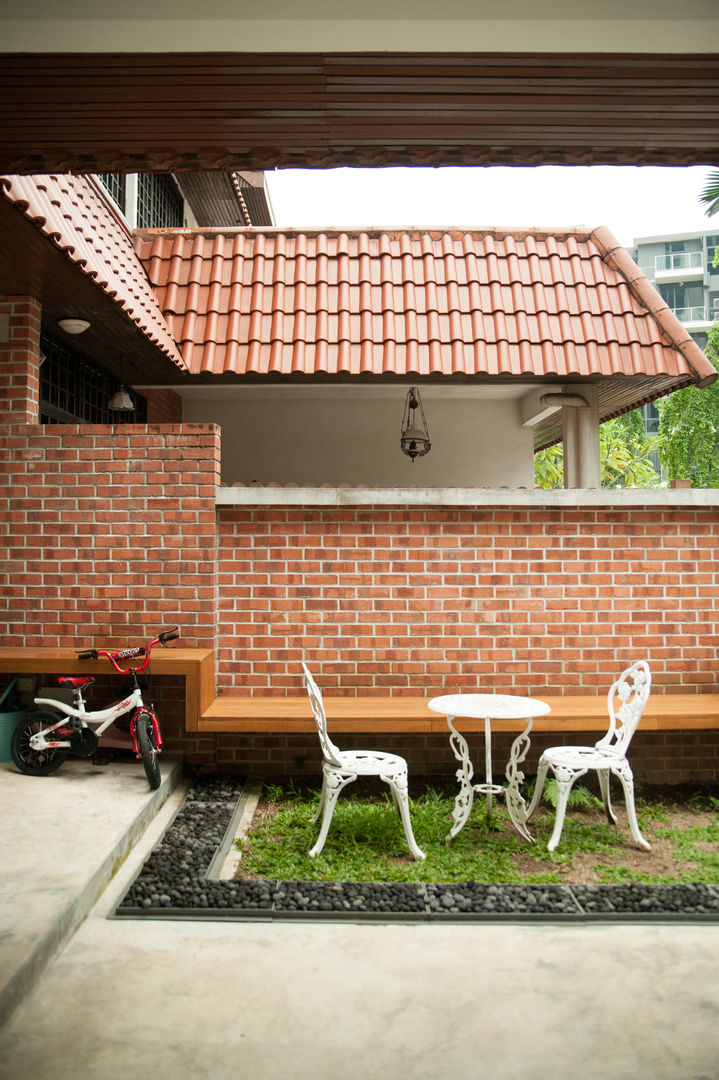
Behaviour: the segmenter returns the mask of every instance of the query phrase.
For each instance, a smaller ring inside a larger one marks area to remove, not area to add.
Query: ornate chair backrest
[[[609,690],[607,701],[610,725],[606,735],[595,744],[597,748],[611,751],[621,755],[626,755],[629,745],[639,723],[650,694],[651,684],[651,674],[648,662],[643,660],[637,662],[625,670]]]
[[[332,765],[341,766],[340,752],[330,739],[327,730],[327,720],[321,693],[304,661],[302,665],[305,677],[305,683],[315,720],[324,759]]]

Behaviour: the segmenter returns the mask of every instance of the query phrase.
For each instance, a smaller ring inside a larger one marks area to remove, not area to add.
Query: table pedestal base
[[[466,739],[454,728],[453,717],[448,715],[447,720],[450,731],[450,745],[460,766],[455,774],[460,786],[452,813],[453,825],[446,839],[447,844],[462,830],[472,810],[475,793],[485,795],[488,821],[491,815],[493,797],[500,794],[504,795],[508,812],[513,825],[519,834],[530,842],[534,842],[534,838],[527,828],[527,804],[520,791],[520,787],[525,777],[519,767],[526,757],[530,743],[529,735],[532,725],[532,717],[527,719],[525,729],[513,741],[505,774],[507,785],[503,786],[492,782],[491,730],[489,718],[485,718],[485,783],[472,784],[474,770],[469,755],[469,748]]]

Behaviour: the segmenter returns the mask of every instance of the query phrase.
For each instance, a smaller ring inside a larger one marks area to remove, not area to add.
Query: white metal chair
[[[535,790],[527,814],[528,820],[534,814],[542,795],[548,770],[552,769],[557,783],[557,803],[554,829],[547,848],[552,851],[559,845],[569,796],[574,782],[590,770],[596,770],[608,820],[614,825],[617,819],[611,804],[609,785],[611,774],[621,781],[624,792],[628,821],[632,835],[639,847],[649,851],[651,847],[639,830],[635,809],[633,775],[626,756],[631,740],[638,725],[650,694],[651,674],[648,662],[641,660],[627,668],[609,690],[607,701],[610,722],[607,733],[593,746],[564,746],[547,748],[539,759]]]
[[[340,751],[330,739],[327,730],[327,719],[321,693],[306,665],[302,663],[306,686],[315,719],[323,756],[323,783],[319,807],[314,822],[323,814],[319,837],[309,853],[311,857],[317,856],[323,849],[338,796],[344,787],[361,776],[377,776],[389,786],[401,819],[409,848],[414,859],[420,860],[426,857],[417,845],[413,834],[409,812],[408,793],[408,771],[405,759],[397,755],[370,750]]]

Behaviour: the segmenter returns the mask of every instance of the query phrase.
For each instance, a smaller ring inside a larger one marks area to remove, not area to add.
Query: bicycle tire
[[[11,756],[18,770],[26,775],[47,776],[58,770],[68,756],[68,751],[59,749],[35,750],[30,747],[30,739],[32,735],[55,724],[63,718],[61,713],[48,710],[33,710],[18,724],[11,738]]]
[[[154,790],[160,787],[161,780],[161,772],[159,762],[159,754],[154,735],[154,730],[152,718],[149,713],[143,712],[136,717],[136,731],[139,753],[150,788]]]

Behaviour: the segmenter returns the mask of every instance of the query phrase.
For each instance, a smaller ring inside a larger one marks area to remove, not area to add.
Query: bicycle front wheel
[[[159,753],[155,738],[153,722],[150,714],[143,712],[136,717],[136,733],[139,752],[147,779],[151,789],[159,788],[161,781],[161,774],[159,762]]]
[[[14,731],[11,741],[11,754],[14,762],[19,771],[27,775],[46,776],[56,772],[69,754],[65,749],[33,749],[30,744],[32,736],[55,725],[62,718],[62,714],[47,709],[31,711]]]

